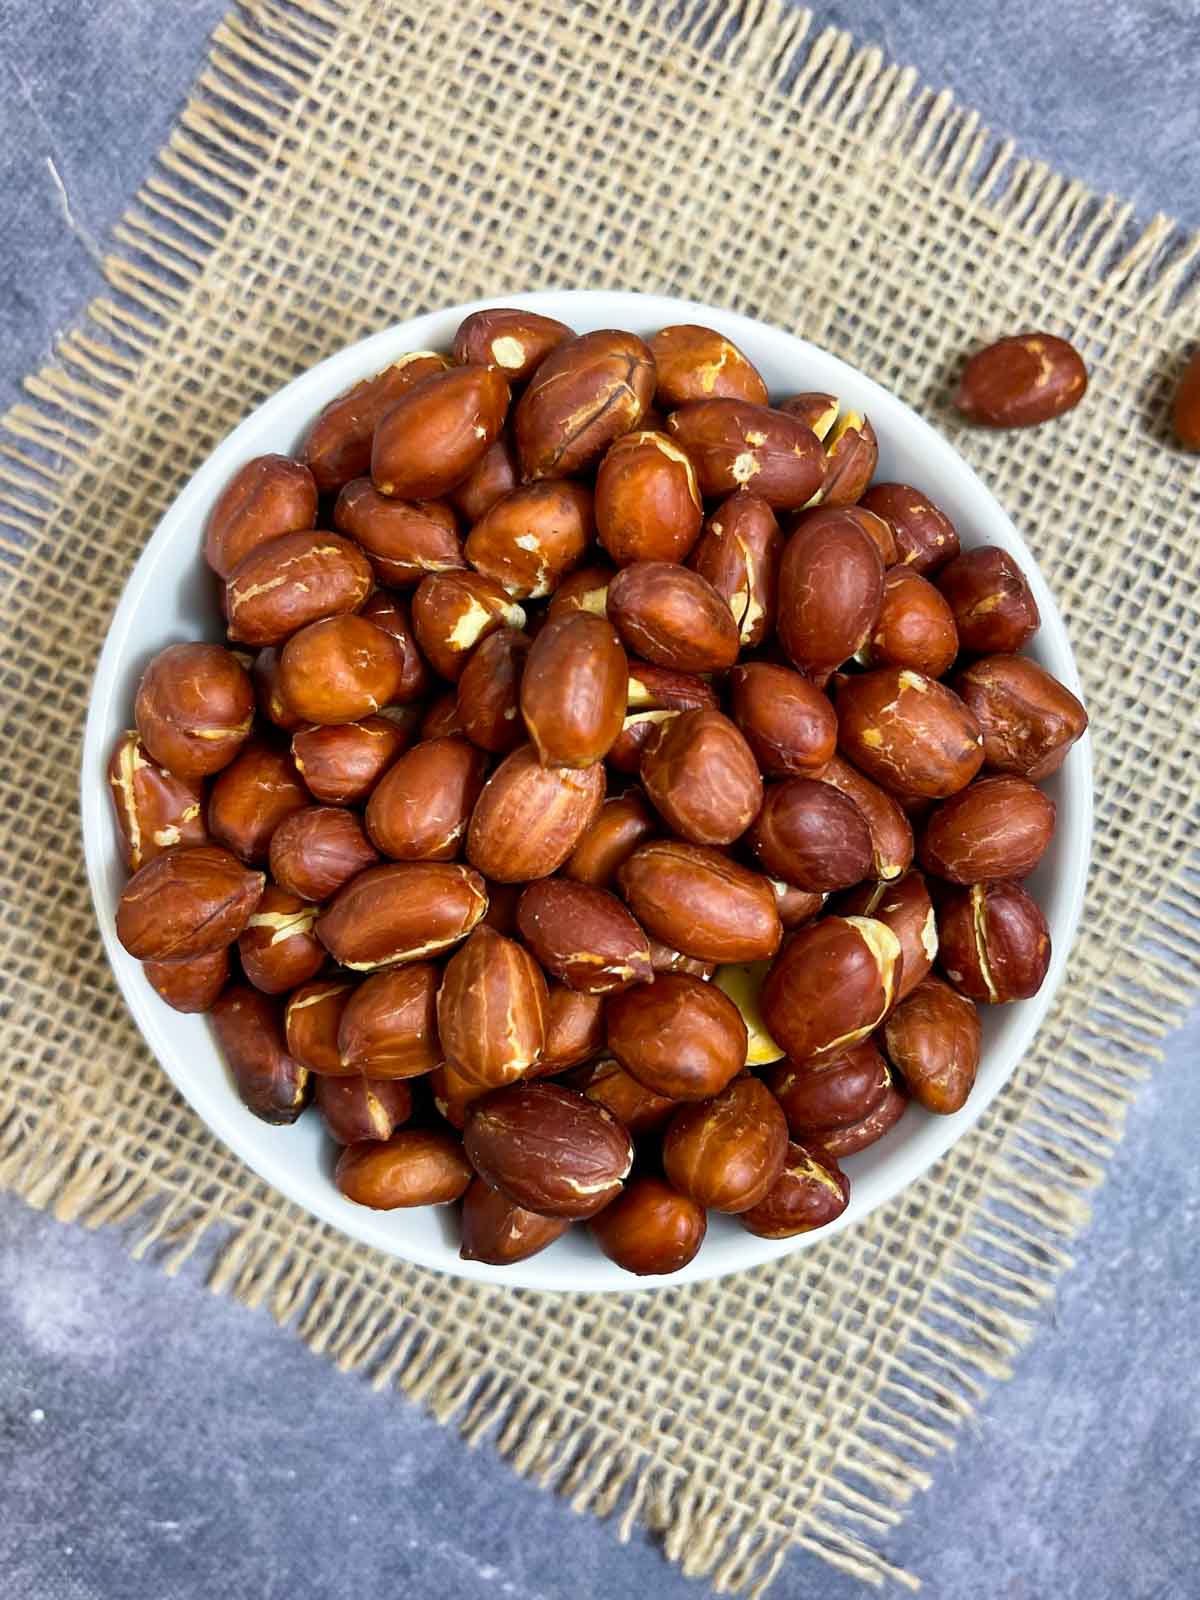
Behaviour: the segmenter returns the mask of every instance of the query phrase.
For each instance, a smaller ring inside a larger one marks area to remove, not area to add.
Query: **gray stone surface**
[[[335,1371],[267,1318],[206,1293],[198,1265],[174,1281],[131,1259],[119,1233],[65,1227],[0,1196],[0,1593],[30,1600],[207,1600],[211,1596],[451,1595],[466,1600],[614,1600],[696,1594],[642,1534],[622,1548],[609,1530],[519,1480],[486,1446],[473,1453],[416,1408]],[[1169,1600],[1200,1594],[1200,1432],[1195,1375],[1200,1193],[1194,1130],[1200,1121],[1200,1010],[1140,1098],[1072,1271],[1010,1383],[999,1386],[887,1547],[895,1561],[923,1573],[931,1597]],[[225,0],[0,0],[0,334],[0,405],[100,284],[94,257],[173,121]],[[866,0],[822,13],[951,87],[1034,154],[1155,209],[1200,221],[1200,168],[1193,158],[1200,17],[1193,2],[1068,0],[1054,8],[973,0]],[[796,1553],[776,1586],[780,1600],[850,1597],[858,1586]]]

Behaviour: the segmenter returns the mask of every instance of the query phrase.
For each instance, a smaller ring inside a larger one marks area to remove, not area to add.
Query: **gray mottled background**
[[[129,1259],[120,1235],[61,1226],[0,1196],[0,1595],[31,1600],[197,1600],[254,1593],[260,1600],[449,1595],[458,1600],[669,1600],[705,1592],[670,1569],[646,1535],[622,1548],[611,1531],[517,1479],[487,1447],[471,1453],[418,1409],[337,1372],[266,1318],[206,1293],[199,1264],[175,1281]],[[887,1547],[893,1559],[924,1574],[929,1596],[1019,1600],[1182,1600],[1200,1594],[1196,1325],[1200,1312],[1200,1194],[1195,1131],[1200,1122],[1200,1012],[1195,1013],[1138,1103],[1070,1275],[1011,1382],[999,1387]],[[224,4],[215,0],[0,0],[0,405],[16,398],[21,378],[101,285],[96,256],[171,126]],[[1031,0],[868,0],[821,13],[953,90],[1032,154],[1133,200],[1146,218],[1159,209],[1200,223],[1197,141],[1200,14],[1193,0],[1066,0],[1050,9]],[[859,1587],[797,1552],[776,1585],[780,1600],[844,1600]]]

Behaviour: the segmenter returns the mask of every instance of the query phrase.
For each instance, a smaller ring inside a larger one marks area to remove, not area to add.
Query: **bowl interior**
[[[278,1191],[355,1238],[423,1265],[483,1280],[554,1290],[622,1290],[708,1278],[782,1256],[860,1219],[920,1175],[974,1122],[1011,1075],[1051,1002],[1076,928],[1086,877],[1091,825],[1090,747],[1085,736],[1046,787],[1058,806],[1057,836],[1030,884],[1049,921],[1055,951],[1044,987],[1032,1001],[984,1009],[984,1051],[978,1082],[967,1105],[953,1117],[934,1117],[913,1106],[887,1140],[844,1163],[853,1183],[850,1205],[832,1229],[779,1242],[755,1238],[731,1219],[712,1215],[705,1244],[691,1265],[668,1279],[633,1279],[600,1254],[582,1228],[573,1229],[542,1254],[508,1269],[458,1260],[454,1207],[380,1213],[350,1204],[331,1185],[335,1151],[312,1112],[287,1130],[266,1126],[243,1107],[228,1079],[205,1018],[175,1013],[159,999],[115,937],[114,912],[125,876],[106,793],[105,764],[118,732],[130,725],[136,684],[149,657],[178,639],[221,638],[212,577],[201,557],[201,537],[208,509],[238,464],[261,453],[295,451],[315,413],[333,397],[411,349],[448,348],[461,317],[485,305],[523,305],[565,321],[579,331],[616,326],[646,335],[664,325],[695,321],[719,329],[746,351],[776,397],[799,390],[829,391],[871,416],[881,444],[878,477],[915,483],[947,511],[966,545],[997,543],[1015,555],[1033,588],[1044,622],[1028,653],[1078,693],[1079,685],[1061,617],[1032,557],[999,504],[947,441],[894,396],[844,362],[797,337],[746,317],[663,296],[565,290],[492,299],[416,318],[357,343],[301,376],[261,406],[222,443],[177,498],[146,546],[120,601],[98,665],[86,730],[82,769],[83,833],[88,872],[107,955],[139,1027],[174,1083],[218,1136]]]

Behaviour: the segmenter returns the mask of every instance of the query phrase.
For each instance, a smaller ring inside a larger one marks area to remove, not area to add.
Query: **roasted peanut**
[[[310,624],[290,637],[280,656],[279,685],[286,702],[303,721],[321,725],[358,721],[396,701],[402,680],[403,658],[397,642],[379,626],[362,616],[347,613]]]
[[[638,846],[655,835],[659,826],[655,815],[638,790],[632,788],[623,795],[605,800],[593,822],[584,833],[561,869],[568,879],[606,889],[615,885],[618,870]]]
[[[514,599],[542,598],[554,592],[562,578],[580,564],[593,536],[595,524],[591,491],[580,484],[561,479],[549,479],[517,488],[496,502],[471,528],[463,550],[472,567],[498,584]]]
[[[984,764],[988,770],[1016,774],[1036,783],[1060,769],[1072,746],[1088,728],[1088,714],[1078,699],[1036,662],[1016,655],[995,655],[975,662],[955,680],[955,688],[982,728]]]
[[[309,806],[290,813],[272,832],[269,850],[270,872],[276,883],[309,902],[323,903],[363,870],[379,862],[380,856],[367,839],[359,818],[342,807]]]
[[[928,871],[953,883],[966,884],[1027,877],[1041,860],[1053,836],[1056,813],[1054,802],[1026,779],[1007,775],[980,778],[936,807],[925,823],[919,849],[920,864]]]
[[[800,1065],[785,1060],[765,1074],[765,1082],[779,1102],[792,1134],[827,1131],[861,1122],[882,1103],[892,1083],[886,1064],[872,1039],[866,1039],[839,1056]]]
[[[680,1270],[695,1257],[706,1234],[707,1220],[703,1206],[653,1175],[645,1174],[630,1179],[618,1197],[589,1222],[590,1231],[603,1252],[623,1269],[640,1276],[669,1274]]]
[[[376,1209],[391,1209],[448,1203],[461,1197],[474,1177],[470,1165],[456,1136],[437,1130],[403,1128],[384,1142],[363,1142],[345,1147],[335,1169],[335,1182],[341,1193],[353,1202]]]
[[[254,738],[242,748],[231,764],[220,773],[210,793],[206,810],[209,836],[248,864],[258,865],[266,862],[271,839],[278,825],[290,815],[310,805],[310,796],[287,750]]]
[[[730,340],[716,331],[699,325],[683,324],[660,329],[649,342],[657,373],[655,400],[660,408],[669,412],[690,402],[718,398],[728,398],[765,406],[769,397],[764,381],[743,352]]]
[[[483,637],[503,627],[524,629],[526,615],[497,582],[476,572],[464,571],[428,575],[420,584],[413,599],[412,621],[418,645],[439,675],[457,683],[470,653]]]
[[[750,1209],[765,1197],[782,1172],[788,1144],[788,1125],[777,1100],[757,1078],[746,1076],[736,1078],[715,1098],[677,1110],[664,1135],[662,1155],[666,1175],[674,1187],[703,1207],[734,1214]]]
[[[571,1078],[571,1084],[589,1099],[604,1107],[635,1137],[652,1132],[664,1126],[678,1106],[678,1101],[648,1089],[615,1059],[607,1058],[585,1067]]]
[[[176,846],[152,858],[130,878],[121,895],[116,912],[116,933],[124,948],[141,961],[183,961],[211,953],[229,945],[239,936],[260,900],[265,883],[264,874],[249,869],[230,853],[211,844],[191,847]]]
[[[755,661],[736,666],[731,674],[732,713],[763,773],[768,777],[795,776],[821,776],[836,750],[837,717],[828,699],[808,679],[786,667],[767,662]]]
[[[405,1079],[431,1072],[443,1058],[437,1030],[436,1001],[441,973],[430,962],[415,962],[374,973],[353,990],[339,1016],[337,1039],[338,1054],[343,1067],[377,1079]]]
[[[775,626],[778,597],[778,574],[783,542],[776,518],[766,501],[748,490],[739,490],[721,503],[708,519],[702,535],[688,559],[688,565],[706,579],[726,601],[736,622],[742,648],[752,648],[762,643]]]
[[[326,494],[338,491],[347,482],[370,473],[372,438],[382,416],[412,387],[426,377],[445,370],[449,362],[443,355],[421,351],[406,354],[381,372],[358,383],[326,405],[313,424],[304,446],[304,459],[319,489]]]
[[[840,410],[840,402],[836,396],[822,392],[803,392],[789,396],[780,402],[778,409],[796,418],[810,427],[823,443],[837,421]]]
[[[768,786],[760,810],[745,842],[768,875],[816,894],[856,884],[868,875],[872,864],[871,836],[866,820],[853,801],[828,784],[813,779],[791,778]]]
[[[587,1062],[604,1048],[605,1034],[602,996],[569,989],[564,984],[550,983],[546,1006],[545,1043],[534,1072],[535,1076],[553,1075]]]
[[[603,759],[622,729],[630,675],[625,655],[613,627],[604,619],[581,610],[546,622],[532,645],[521,681],[520,707],[525,726],[544,766],[586,768]]]
[[[800,1141],[809,1154],[822,1163],[831,1160],[837,1161],[866,1149],[878,1142],[895,1126],[907,1108],[908,1100],[906,1093],[893,1082],[889,1086],[876,1108],[859,1122],[820,1133],[806,1131],[800,1135]]]
[[[736,661],[740,646],[737,623],[723,597],[699,574],[670,562],[643,561],[621,568],[608,587],[607,614],[630,652],[660,666],[680,672],[705,672],[726,669]]]
[[[389,858],[404,861],[453,861],[461,852],[469,819],[484,785],[485,755],[460,734],[421,741],[394,762],[369,796],[365,816],[367,832],[376,849]]]
[[[407,705],[428,693],[433,686],[432,674],[418,646],[408,599],[394,591],[377,589],[363,606],[360,615],[388,635],[398,647],[400,656],[399,680],[392,692],[393,704]]]
[[[279,653],[271,646],[257,652],[251,667],[252,684],[258,709],[266,719],[286,733],[293,733],[304,726],[304,719],[295,713],[283,697],[279,682]]]
[[[545,1215],[578,1219],[593,1216],[618,1195],[632,1164],[633,1147],[627,1132],[608,1112],[576,1092],[555,1084],[538,1082],[497,1089],[470,1107],[465,1133],[466,1152],[479,1175],[524,1208]]]
[[[644,791],[675,834],[696,844],[729,844],[744,833],[759,811],[763,798],[763,784],[751,749],[733,722],[714,709],[685,710],[657,727],[641,751],[640,770]]]
[[[746,487],[775,509],[795,509],[806,505],[823,485],[826,457],[812,429],[793,416],[766,406],[729,398],[696,401],[670,413],[667,431],[691,458],[703,496],[723,496]]]
[[[852,519],[868,536],[877,547],[886,572],[901,561],[900,551],[892,525],[876,512],[868,509],[862,504],[844,507]]]
[[[638,984],[611,997],[606,1006],[608,1049],[639,1082],[656,1094],[677,1100],[705,1100],[718,1093],[742,1070],[746,1059],[747,1028],[734,1002],[710,984],[684,973],[663,973],[649,983]]]
[[[469,739],[482,750],[497,754],[507,754],[526,739],[525,725],[520,716],[520,683],[531,642],[528,635],[512,628],[503,628],[486,636],[471,654],[458,682],[457,695],[458,716]]]
[[[928,888],[920,871],[907,871],[897,879],[865,884],[840,896],[833,908],[839,915],[872,917],[888,926],[899,940],[902,953],[901,975],[895,998],[899,1002],[920,983],[931,969],[939,951],[936,917]]]
[[[284,1025],[288,1052],[318,1074],[330,1076],[358,1075],[356,1069],[343,1066],[337,1042],[340,1018],[353,992],[353,985],[341,980],[324,980],[303,985],[290,995],[285,1006]]]
[[[158,995],[175,1010],[186,1013],[201,1013],[210,1011],[231,976],[228,946],[218,950],[183,961],[148,961],[143,964],[143,972]]]
[[[905,813],[894,798],[835,753],[818,775],[822,781],[833,786],[855,803],[868,825],[872,846],[872,874],[880,880],[897,879],[911,864],[915,852],[912,828]]]
[[[486,890],[479,874],[463,864],[420,861],[388,864],[367,869],[344,886],[316,922],[316,933],[339,964],[357,972],[425,958],[455,945],[469,933],[487,910]]]
[[[493,1188],[481,1178],[475,1177],[463,1198],[461,1259],[482,1261],[494,1265],[507,1265],[527,1259],[543,1250],[571,1226],[570,1218],[543,1216],[523,1208],[498,1189]]]
[[[249,736],[255,707],[251,679],[233,653],[216,644],[183,643],[167,647],[152,659],[141,678],[135,701],[135,719],[142,744],[153,759],[180,780],[196,780],[219,771],[232,761]]]
[[[841,1215],[849,1202],[850,1183],[832,1155],[824,1155],[820,1159],[799,1144],[789,1142],[781,1174],[762,1200],[738,1217],[742,1226],[757,1236],[774,1239],[789,1238],[827,1225]]]
[[[883,567],[876,546],[854,518],[841,509],[820,509],[801,516],[784,548],[780,567],[777,629],[781,644],[794,665],[807,670],[831,669],[841,665],[862,648],[877,623],[883,591]]]
[[[635,776],[639,769],[642,751],[660,726],[677,714],[675,709],[652,708],[629,713],[624,719],[620,734],[609,750],[606,761],[612,771]]]
[[[564,579],[551,597],[548,609],[548,617],[551,621],[568,612],[582,610],[604,618],[607,614],[607,590],[616,569],[605,565],[595,565],[576,569]]]
[[[541,766],[534,746],[525,744],[507,756],[487,781],[471,815],[466,846],[467,860],[488,877],[503,882],[521,882],[551,875],[567,859],[595,818],[604,799],[605,777],[602,765],[577,769]]]
[[[628,706],[633,709],[657,708],[662,707],[677,710],[716,708],[719,704],[718,696],[710,683],[697,674],[673,670],[635,659],[631,664],[628,694]]]
[[[683,560],[700,534],[703,506],[693,467],[686,453],[665,434],[640,431],[622,435],[610,446],[601,463],[596,482],[596,521],[599,541],[618,567],[645,560],[676,562]]]
[[[818,504],[829,507],[842,507],[855,504],[865,491],[874,473],[878,460],[878,441],[872,424],[863,414],[847,409],[823,438],[826,456],[825,477],[817,496]]]
[[[979,883],[949,892],[938,905],[939,965],[956,988],[970,999],[998,1004],[1030,997],[1040,989],[1050,962],[1051,940],[1045,917],[1031,896],[1015,882]]]
[[[863,496],[858,509],[875,514],[889,525],[894,536],[899,563],[913,567],[919,574],[928,575],[959,554],[960,540],[951,520],[920,491],[903,483],[887,482],[873,485]]]
[[[717,963],[689,956],[653,937],[648,937],[652,970],[656,973],[665,972],[683,972],[706,980],[712,978],[717,970]]]
[[[386,1141],[398,1127],[408,1120],[412,1109],[412,1092],[404,1081],[358,1077],[337,1078],[318,1075],[315,1082],[314,1100],[328,1132],[337,1143],[345,1146],[367,1141]]]
[[[312,1088],[308,1068],[288,1054],[277,1004],[258,990],[240,984],[227,988],[212,1008],[213,1022],[221,1052],[229,1068],[240,1098],[253,1114],[269,1123],[286,1124],[294,1122],[306,1106]]]
[[[939,679],[952,665],[958,653],[959,641],[953,612],[940,590],[909,566],[893,566],[885,573],[882,600],[876,623],[859,655],[866,665],[907,667]]]
[[[225,580],[243,558],[256,546],[286,534],[314,527],[318,505],[317,485],[309,468],[284,456],[273,454],[257,457],[243,464],[218,498],[209,515],[204,544],[205,559],[219,577]]]
[[[315,977],[327,960],[326,952],[313,931],[319,908],[278,885],[268,884],[237,942],[239,955],[245,976],[255,988],[269,994],[287,993]]]
[[[643,341],[632,334],[605,329],[563,341],[541,362],[515,408],[514,431],[525,480],[574,475],[600,457],[615,438],[637,427],[652,398],[655,381],[654,359]]]
[[[498,501],[517,487],[520,481],[520,470],[514,444],[506,431],[497,439],[467,476],[450,494],[450,501],[468,527],[473,525]]]
[[[452,689],[433,701],[419,724],[419,739],[425,741],[457,734],[466,734],[458,712],[456,691]]]
[[[967,361],[955,398],[955,406],[969,421],[993,427],[1019,427],[1036,425],[1061,415],[1079,403],[1087,389],[1087,370],[1077,351],[1066,340],[1047,333],[1031,333],[1003,338],[976,353]]]
[[[775,898],[778,912],[784,931],[792,931],[810,921],[820,910],[826,898],[824,894],[805,891],[776,879],[768,879]]]
[[[977,721],[959,697],[943,684],[906,668],[884,668],[846,679],[838,689],[835,704],[838,716],[840,750],[853,764],[883,786],[907,795],[936,799],[956,793],[974,777],[983,761],[983,738]]]
[[[954,617],[962,650],[982,655],[1017,652],[1033,635],[1040,625],[1040,615],[1033,594],[1014,560],[1000,547],[984,546],[964,552],[939,571],[936,582]]]
[[[356,611],[367,598],[373,583],[372,566],[354,541],[327,532],[301,532],[281,536],[250,551],[228,576],[225,589],[225,609],[229,640],[254,646],[281,645],[300,628],[326,617]]]
[[[801,1063],[842,1054],[868,1036],[892,1008],[901,973],[902,955],[899,939],[885,924],[871,918],[826,916],[793,934],[770,972],[762,989],[762,1011],[769,1030],[793,1061]]]
[[[456,363],[498,367],[511,384],[520,383],[529,378],[551,351],[574,336],[571,329],[557,320],[521,308],[488,308],[469,315],[459,326],[453,342],[452,355]]]
[[[602,995],[652,978],[647,937],[624,905],[609,891],[561,878],[550,878],[531,884],[522,894],[517,906],[517,926],[522,939],[546,971],[572,989]]]
[[[366,798],[389,767],[411,743],[414,730],[412,713],[370,716],[357,723],[303,727],[293,735],[291,746],[294,764],[311,796],[326,804],[350,805]]]
[[[151,758],[134,729],[121,734],[109,763],[108,778],[116,820],[124,846],[125,862],[132,872],[170,847],[203,844],[207,837],[203,807],[203,791],[199,780],[179,778]]]
[[[488,1086],[468,1082],[451,1063],[443,1063],[436,1067],[427,1079],[436,1111],[453,1127],[460,1132],[464,1129],[469,1105],[489,1092]]]
[[[617,872],[620,891],[641,925],[651,936],[699,960],[721,962],[755,961],[773,956],[783,933],[769,880],[738,865],[718,849],[669,840],[640,845]]]
[[[376,490],[368,477],[354,479],[341,490],[334,511],[334,524],[361,546],[379,582],[402,589],[415,587],[428,573],[460,569],[466,565],[453,508],[439,500],[415,502],[388,497]]]
[[[437,1024],[445,1057],[467,1081],[496,1088],[523,1076],[537,1063],[545,1042],[547,987],[542,972],[530,954],[520,945],[485,926],[478,928],[446,965],[437,998]]]
[[[380,417],[373,435],[370,475],[379,492],[405,500],[439,499],[463,481],[499,435],[509,408],[509,385],[498,368],[470,365],[432,374],[412,386]]]
[[[912,1097],[928,1111],[950,1115],[965,1104],[975,1080],[981,1049],[981,1024],[975,1004],[935,976],[928,976],[895,1010],[884,1025],[884,1038],[889,1061],[903,1076]]]

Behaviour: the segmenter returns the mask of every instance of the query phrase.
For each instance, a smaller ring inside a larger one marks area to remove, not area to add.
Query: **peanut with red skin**
[[[561,1085],[536,1082],[497,1089],[469,1107],[465,1133],[465,1151],[480,1176],[523,1208],[541,1215],[577,1219],[592,1217],[617,1196],[632,1165],[633,1147],[627,1131],[603,1108]]]
[[[662,328],[648,341],[658,374],[654,400],[663,411],[670,412],[690,402],[714,398],[729,398],[766,406],[768,393],[763,379],[742,351],[730,340],[716,331],[699,325],[685,324]]]
[[[708,1221],[703,1207],[659,1178],[646,1174],[631,1179],[621,1194],[589,1222],[590,1231],[604,1253],[625,1270],[639,1276],[664,1275],[679,1271],[694,1258],[704,1240]]]
[[[570,1218],[543,1216],[519,1206],[499,1189],[493,1188],[481,1178],[475,1177],[463,1198],[461,1259],[482,1261],[495,1265],[508,1265],[528,1258],[544,1249],[570,1227]]]
[[[1066,413],[1083,399],[1088,383],[1087,370],[1080,355],[1065,339],[1046,333],[1036,332],[1005,337],[974,354],[965,366],[955,398],[955,406],[970,421],[995,428],[1032,427]]]
[[[317,1076],[314,1100],[329,1133],[337,1143],[346,1146],[366,1141],[384,1141],[410,1117],[412,1108],[412,1092],[402,1080],[366,1078],[358,1076],[341,1078]]]

